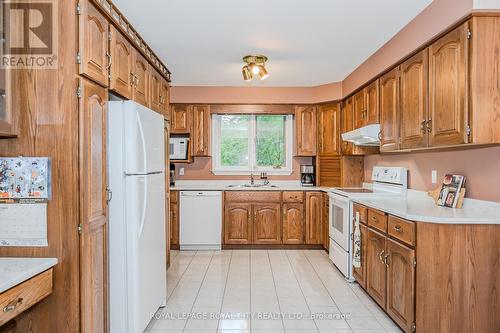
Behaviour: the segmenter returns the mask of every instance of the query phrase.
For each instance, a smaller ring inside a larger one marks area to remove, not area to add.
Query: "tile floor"
[[[264,333],[293,332],[297,333],[316,332],[402,332],[356,284],[347,283],[339,271],[331,264],[325,251],[315,250],[224,250],[220,251],[173,251],[168,276],[167,306],[157,312],[146,330],[150,333],[167,332],[179,332]]]

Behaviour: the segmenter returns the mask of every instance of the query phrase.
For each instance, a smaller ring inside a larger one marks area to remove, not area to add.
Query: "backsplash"
[[[215,175],[211,172],[212,164],[211,157],[195,157],[194,162],[189,164],[181,163],[176,163],[176,180],[211,180],[222,179],[226,180],[241,179],[249,179],[249,176],[243,176],[239,175],[235,176],[219,175]],[[291,175],[269,176],[270,179],[283,180],[300,180],[300,165],[305,164],[312,164],[312,157],[293,157],[293,172]],[[179,173],[180,168],[184,168],[185,172],[184,176],[180,176]]]
[[[500,202],[500,147],[485,148],[444,152],[427,152],[406,154],[388,155],[374,155],[365,157],[365,180],[371,180],[371,171],[374,165],[387,166],[403,166],[409,168],[409,188],[420,190],[430,190],[440,186],[445,174],[461,174],[467,176],[466,187],[466,197],[470,198]],[[431,178],[431,170],[437,170],[437,183],[432,185]]]

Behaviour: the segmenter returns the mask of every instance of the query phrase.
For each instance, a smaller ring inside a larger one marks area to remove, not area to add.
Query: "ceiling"
[[[113,0],[140,34],[164,62],[173,74],[172,85],[183,86],[314,86],[342,80],[432,2],[432,0],[255,0],[250,2],[238,0],[150,0],[146,1],[128,0]],[[242,57],[247,54],[265,54],[269,59],[267,67],[271,77],[262,81],[255,80],[246,84],[241,77]]]

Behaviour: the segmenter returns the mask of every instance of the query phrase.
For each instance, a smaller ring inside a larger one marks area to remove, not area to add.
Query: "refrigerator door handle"
[[[138,233],[138,238],[141,238],[143,231],[144,228],[147,202],[148,198],[147,197],[148,189],[146,176],[145,178],[144,176],[141,182],[143,182],[144,186],[142,187],[143,193],[142,198],[143,196],[142,209],[141,216]]]
[[[143,169],[144,171],[148,170],[147,159],[148,159],[146,147],[146,143],[143,126],[141,118],[138,114],[137,116],[137,124],[139,129],[140,137],[141,141],[140,146],[142,150],[143,164]]]

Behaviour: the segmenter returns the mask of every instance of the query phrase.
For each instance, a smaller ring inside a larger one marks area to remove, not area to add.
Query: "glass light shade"
[[[262,80],[266,79],[269,75],[268,71],[267,71],[263,65],[258,65],[259,71],[258,75],[261,80]]]
[[[245,65],[242,69],[242,74],[245,82],[246,81],[251,81],[253,78],[254,77],[252,72],[249,67],[250,66]]]
[[[259,66],[254,63],[251,63],[249,66],[250,70],[252,71],[253,75],[258,75],[260,73],[260,69]]]

